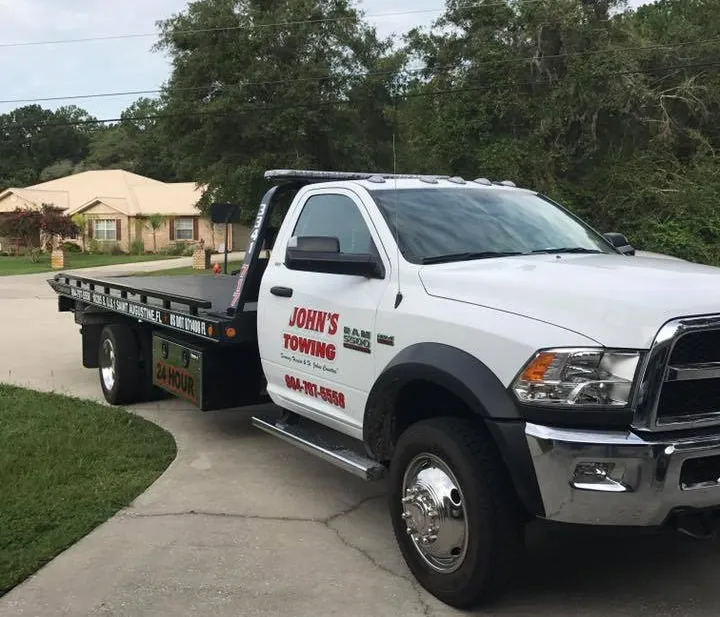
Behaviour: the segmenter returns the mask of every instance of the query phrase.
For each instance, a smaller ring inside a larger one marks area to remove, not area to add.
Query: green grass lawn
[[[133,276],[163,276],[190,275],[211,276],[214,274],[212,269],[206,270],[198,270],[194,269],[190,266],[184,267],[148,272],[142,272],[134,273]],[[234,270],[240,269],[242,265],[243,261],[235,261],[229,260],[227,269],[228,275]],[[224,261],[220,261],[221,273],[224,271]]]
[[[153,482],[174,459],[176,452],[175,442],[168,432],[128,412],[82,400],[21,389],[0,383],[0,597],[129,503]]]
[[[86,268],[118,264],[134,263],[148,261],[173,259],[177,256],[159,255],[115,255],[71,253],[65,253],[65,270],[72,269]],[[47,272],[52,270],[49,254],[43,254],[37,263],[33,263],[29,257],[23,256],[14,257],[0,256],[0,276]]]

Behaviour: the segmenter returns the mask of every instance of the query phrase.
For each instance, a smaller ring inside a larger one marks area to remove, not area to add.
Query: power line
[[[227,32],[243,30],[252,30],[265,28],[294,26],[321,23],[329,23],[347,21],[354,21],[358,16],[341,17],[286,21],[282,22],[239,25],[197,29],[175,30],[170,34],[175,35],[198,34],[217,32]],[[6,48],[81,43],[139,38],[160,37],[158,32],[143,32],[117,35],[108,35],[78,38],[20,42],[0,43],[0,48]],[[440,13],[445,12],[446,7],[434,9],[422,9],[364,15],[363,19],[401,16],[419,14]],[[507,2],[482,3],[470,2],[466,4],[459,5],[459,9],[507,6]],[[525,0],[526,3],[539,3],[545,0]]]
[[[401,71],[388,70],[384,71],[373,71],[349,73],[345,75],[327,74],[321,76],[249,82],[217,86],[217,90],[233,90],[251,86],[268,85],[283,85],[292,83],[311,82],[325,80],[349,79],[361,77],[369,77],[407,73],[440,72],[463,68],[457,64],[435,67],[408,68]],[[673,44],[636,47],[622,47],[611,49],[570,52],[543,56],[539,58],[531,56],[474,62],[471,67],[504,63],[566,58],[600,54],[609,55],[613,53],[636,51],[649,51],[663,49],[669,49],[709,43],[720,43],[720,38],[680,42]],[[34,103],[132,96],[163,93],[164,89],[149,89],[147,90],[134,90],[62,96],[31,98],[23,98],[0,100],[0,104]],[[204,91],[213,89],[212,85],[173,88],[179,92]],[[707,63],[701,63],[694,65],[684,65],[675,68],[694,68],[709,65]]]
[[[229,111],[219,111],[213,110],[203,111],[199,110],[183,112],[171,112],[136,116],[130,119],[131,122],[175,118],[210,117],[226,117],[266,111],[281,111],[295,109],[314,109],[326,107],[339,107],[343,105],[356,104],[358,100],[350,101],[334,100],[336,101],[314,101],[310,103],[268,106],[247,106]],[[534,80],[532,81],[512,81],[478,85],[470,87],[466,86],[456,88],[399,94],[394,98],[401,99],[427,98],[484,91],[500,87],[515,86],[540,86],[559,87],[559,82],[547,80]],[[121,122],[128,119],[114,118],[96,119],[17,125],[13,128],[39,128],[62,127],[96,125]],[[720,62],[702,63],[657,67],[640,70],[618,71],[596,76],[605,80],[612,77],[634,74],[643,74],[647,72],[658,70],[675,70],[685,68],[720,66]],[[376,97],[367,97],[360,100],[369,102],[376,101]]]

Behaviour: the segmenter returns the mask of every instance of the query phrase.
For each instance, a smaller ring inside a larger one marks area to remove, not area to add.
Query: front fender
[[[370,392],[366,406],[364,429],[364,439],[371,447],[375,441],[372,436],[390,404],[391,408],[397,394],[402,387],[411,381],[420,380],[430,381],[455,393],[468,407],[481,416],[504,420],[518,420],[522,418],[504,386],[490,369],[477,358],[458,348],[438,343],[419,343],[403,349],[386,367],[376,381]]]
[[[438,343],[420,343],[403,349],[386,367],[376,381],[370,392],[366,406],[363,427],[363,440],[369,455],[376,460],[388,460],[392,457],[394,416],[397,397],[402,388],[413,381],[427,381],[452,392],[464,402],[466,406],[484,422],[497,446],[509,472],[521,501],[532,514],[542,516],[544,511],[524,432],[525,423],[512,397],[494,373],[476,357],[458,348]]]

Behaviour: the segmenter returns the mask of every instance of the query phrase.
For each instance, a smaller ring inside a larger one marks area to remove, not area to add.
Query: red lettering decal
[[[289,321],[289,326],[294,326],[297,320],[297,317],[298,307],[293,308],[293,312]]]
[[[318,312],[316,310],[308,309],[307,314],[307,320],[305,326],[306,329],[311,330],[316,330],[316,321]]]
[[[345,397],[343,393],[331,389],[326,387],[320,387],[318,384],[289,375],[284,376],[286,388],[300,392],[310,397],[318,398],[331,405],[344,409],[346,405]]]
[[[340,315],[337,313],[330,313],[323,311],[298,307],[294,307],[293,312],[288,322],[289,326],[304,329],[325,333],[327,324],[327,333],[333,335],[338,331],[338,322]]]
[[[299,344],[295,347],[302,353],[313,355],[311,347],[311,343],[314,342],[309,339],[302,337],[295,337]]]
[[[314,357],[325,359],[332,361],[336,360],[337,350],[336,345],[331,343],[310,338],[295,335],[287,333],[283,333],[283,344],[284,348]]]

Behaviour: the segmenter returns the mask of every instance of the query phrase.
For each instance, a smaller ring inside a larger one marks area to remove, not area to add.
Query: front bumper
[[[525,433],[547,520],[580,524],[653,527],[662,525],[673,514],[683,510],[720,508],[720,433],[710,436],[677,440],[646,440],[634,433],[559,429],[527,423]]]

